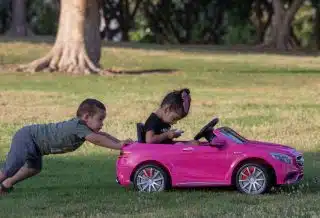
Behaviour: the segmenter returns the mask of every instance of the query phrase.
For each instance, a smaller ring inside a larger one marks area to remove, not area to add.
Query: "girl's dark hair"
[[[168,105],[170,109],[176,112],[183,117],[184,117],[188,114],[190,106],[191,100],[190,94],[190,90],[187,88],[186,88],[179,90],[175,90],[167,94],[164,98],[161,104],[161,107]]]
[[[81,116],[82,118],[83,114],[87,113],[91,116],[95,115],[99,110],[99,109],[105,111],[106,111],[106,109],[103,103],[98,100],[94,99],[87,98],[89,99],[85,99],[79,106],[77,111],[76,116],[80,118]]]

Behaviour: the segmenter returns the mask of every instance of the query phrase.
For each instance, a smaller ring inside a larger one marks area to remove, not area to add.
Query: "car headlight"
[[[292,164],[292,158],[289,156],[284,154],[278,153],[270,153],[270,154],[273,158],[286,163],[288,164]]]

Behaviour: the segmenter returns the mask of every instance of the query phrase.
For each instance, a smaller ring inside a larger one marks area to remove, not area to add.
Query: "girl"
[[[164,98],[159,108],[149,116],[145,123],[145,128],[146,134],[145,138],[147,143],[158,143],[160,144],[173,143],[172,139],[180,137],[183,131],[170,130],[171,126],[183,118],[187,116],[189,111],[191,100],[190,94],[190,90],[186,88],[177,91],[173,91],[167,94]],[[198,141],[191,141],[192,144],[198,144]]]

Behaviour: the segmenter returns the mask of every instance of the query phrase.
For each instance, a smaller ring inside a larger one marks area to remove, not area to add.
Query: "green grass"
[[[184,139],[190,139],[206,123],[214,116],[218,116],[222,122],[217,126],[228,125],[248,138],[287,144],[305,153],[305,178],[302,183],[291,188],[278,189],[269,194],[260,196],[246,196],[232,189],[221,188],[199,189],[182,189],[151,195],[138,193],[118,186],[115,181],[115,163],[117,152],[86,144],[74,153],[44,157],[44,168],[41,174],[17,185],[14,193],[0,199],[0,217],[240,217],[319,217],[320,211],[320,124],[320,59],[316,57],[305,57],[258,54],[225,53],[212,50],[208,51],[178,47],[160,49],[158,46],[135,45],[135,48],[103,47],[102,65],[106,68],[128,70],[172,69],[176,72],[172,74],[121,75],[104,77],[92,76],[73,76],[45,73],[27,74],[15,72],[9,72],[4,68],[0,69],[0,163],[4,161],[12,136],[16,130],[26,124],[59,121],[73,116],[79,103],[85,98],[92,97],[102,100],[108,107],[108,115],[104,130],[120,138],[136,138],[135,122],[145,121],[150,112],[156,109],[162,98],[168,91],[188,86],[192,93],[192,104],[189,116],[177,124],[177,128],[185,129]],[[43,55],[50,49],[50,44],[0,42],[0,64],[10,64],[25,63]]]

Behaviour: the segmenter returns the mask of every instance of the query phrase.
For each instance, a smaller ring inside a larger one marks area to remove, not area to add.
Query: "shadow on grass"
[[[154,74],[173,74],[179,72],[179,70],[177,69],[151,69],[131,70],[120,70],[104,69],[105,73],[102,73],[102,75],[135,75]],[[21,64],[3,64],[1,67],[1,61],[0,63],[0,71],[15,72],[17,72],[17,70],[20,65]],[[55,73],[59,73],[62,75],[67,75],[68,73],[59,72],[55,72]],[[91,74],[94,75],[100,75],[98,74]]]
[[[269,54],[291,56],[309,56],[313,57],[319,55],[319,51],[315,50],[305,49],[300,49],[289,51],[280,51],[270,48],[261,48],[256,46],[244,45],[225,46],[223,45],[196,45],[192,44],[188,45],[167,45],[146,43],[132,42],[115,42],[103,41],[103,47],[114,48],[125,48],[142,50],[150,50],[165,51],[176,50],[184,52],[198,53],[233,54]],[[34,36],[30,37],[16,38],[1,36],[0,41],[5,42],[24,42],[37,44],[42,43],[52,45],[55,41],[55,36]]]
[[[110,71],[111,74],[118,75],[133,75],[150,74],[172,74],[177,72],[179,70],[175,69],[154,69],[136,70],[108,70],[107,68],[107,71]]]

